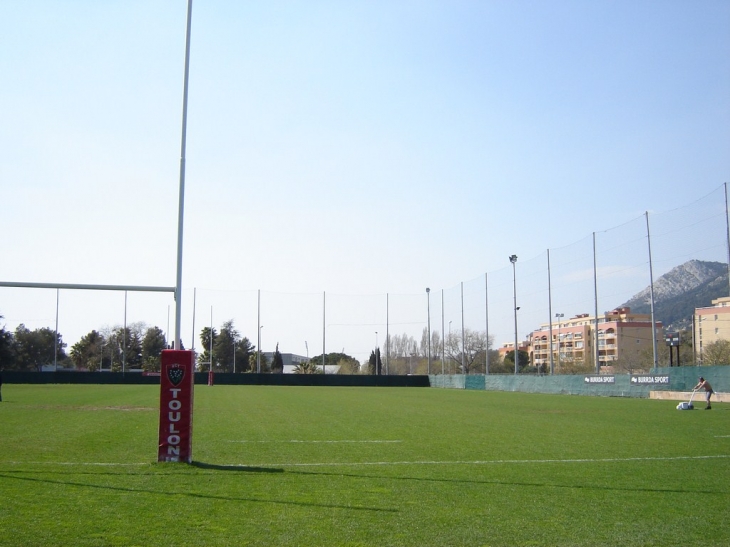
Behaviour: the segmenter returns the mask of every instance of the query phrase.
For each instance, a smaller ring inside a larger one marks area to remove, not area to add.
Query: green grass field
[[[147,386],[4,385],[0,407],[0,546],[197,545],[477,546],[556,545],[615,546],[730,546],[730,405],[715,404],[712,411],[676,411],[677,402],[412,388],[305,388],[253,386],[196,386],[193,449],[195,465],[156,463],[159,387]]]

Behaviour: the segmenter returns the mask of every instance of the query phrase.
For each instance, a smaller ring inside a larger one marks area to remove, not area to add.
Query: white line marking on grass
[[[99,467],[107,466],[112,467],[135,466],[143,466],[150,465],[150,463],[130,463],[108,462],[63,462],[47,461],[39,462],[27,461],[25,462],[11,461],[1,462],[0,465],[48,465],[71,466],[101,466]]]
[[[374,443],[378,444],[391,443],[401,443],[401,440],[260,440],[256,441],[244,440],[230,440],[231,443],[314,443],[312,444],[321,443]]]
[[[427,465],[493,465],[516,464],[585,463],[612,463],[635,462],[670,461],[697,460],[724,459],[730,458],[730,455],[682,456],[650,457],[618,458],[591,458],[569,459],[545,459],[529,460],[525,459],[513,460],[481,460],[467,461],[463,460],[447,461],[403,461],[353,462],[286,463],[237,464],[218,464],[226,467],[257,468],[306,467],[347,467],[370,466],[393,466],[400,465],[404,466]],[[114,467],[137,466],[147,466],[154,465],[154,462],[132,462],[128,463],[112,462],[30,462],[4,461],[0,465],[48,465],[71,466],[102,466]]]
[[[269,463],[261,464],[231,464],[231,466],[252,467],[325,467],[329,466],[340,467],[415,465],[482,465],[505,464],[535,464],[558,463],[606,463],[666,461],[696,460],[709,459],[721,459],[730,458],[730,455],[712,455],[710,456],[640,457],[630,458],[560,459],[520,460],[485,460],[465,461],[461,460],[453,461],[404,461],[356,462],[284,463],[273,464]]]

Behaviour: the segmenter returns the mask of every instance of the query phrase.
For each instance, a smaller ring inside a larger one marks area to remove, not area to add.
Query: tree
[[[254,351],[254,347],[246,336],[236,342],[235,348],[235,357],[234,362],[236,366],[234,372],[247,372],[251,371],[250,364],[250,358]]]
[[[126,328],[117,326],[110,333],[109,340],[111,359],[111,370],[116,372],[142,368],[142,339],[141,332],[144,328],[144,323],[136,323],[128,326]]]
[[[380,351],[377,347],[376,350],[372,351],[368,361],[368,374],[381,375],[382,373],[382,361],[380,355]]]
[[[271,368],[271,372],[280,374],[283,373],[283,359],[281,354],[279,351],[279,346],[277,342],[275,352],[273,356]]]
[[[526,351],[522,350],[518,350],[518,357],[519,361],[518,366],[518,373],[521,373],[531,366],[530,363],[529,355]],[[515,368],[515,363],[514,350],[507,352],[504,357],[504,363],[505,368],[507,368],[509,372],[514,372]]]
[[[216,369],[225,372],[233,372],[233,367],[234,357],[236,353],[236,344],[240,338],[240,334],[235,327],[232,319],[223,323],[219,334],[215,337],[213,346],[214,360],[216,364]]]
[[[213,349],[213,355],[211,355],[211,336],[214,347],[218,335],[215,329],[210,327],[205,327],[201,330],[200,337],[203,349],[203,352],[198,354],[198,371],[205,371],[214,370],[216,365],[215,354],[215,349]]]
[[[12,332],[6,330],[4,326],[0,330],[0,370],[4,369],[9,370],[13,369],[15,365],[15,341]],[[4,318],[0,315],[0,319]]]
[[[233,320],[229,320],[224,323],[220,330],[220,334],[214,339],[214,358],[217,370],[228,372],[245,372],[250,370],[249,361],[254,348],[246,337],[242,338],[240,334],[235,328]]]
[[[61,335],[46,327],[31,331],[21,324],[16,328],[14,336],[16,349],[16,370],[41,371],[43,365],[50,365],[54,363],[63,361],[66,357],[64,349],[66,345],[62,341]]]
[[[413,356],[427,355],[425,353],[421,353],[418,344],[414,338],[404,333],[403,335],[387,335],[386,342],[387,354],[389,361],[396,359],[402,359]]]
[[[588,355],[588,358],[584,360],[578,360],[571,357],[561,357],[560,364],[559,370],[556,366],[556,373],[559,374],[571,375],[584,374],[591,374],[595,373],[594,357]],[[622,367],[624,362],[628,366],[636,367],[641,361],[635,354],[632,363],[625,359],[617,361]]]
[[[360,374],[360,363],[356,360],[352,358],[344,358],[339,360],[335,366],[337,367],[337,374],[349,375],[356,374]]]
[[[450,362],[455,362],[462,373],[467,374],[476,372],[477,365],[481,360],[482,370],[484,372],[485,352],[488,351],[491,344],[491,339],[487,340],[486,333],[465,328],[463,332],[463,339],[460,333],[451,333],[446,337],[445,346],[446,356]],[[522,355],[520,355],[521,362],[528,363],[529,359],[522,360]]]
[[[269,372],[268,365],[268,361],[265,354],[261,353],[260,351],[256,350],[250,355],[249,360],[249,365],[252,372],[257,372],[258,359],[260,361],[261,373]]]
[[[430,352],[432,365],[436,360],[441,351],[441,337],[439,331],[431,330],[431,341]],[[428,327],[424,327],[421,338],[419,350],[419,354],[428,358],[429,352],[428,337]]]
[[[301,363],[294,365],[294,374],[322,374],[322,370],[314,364],[312,360]]]
[[[726,340],[718,340],[709,344],[708,344],[703,348],[702,363],[704,365],[730,365],[730,341]]]
[[[105,342],[103,335],[95,330],[93,330],[82,337],[77,343],[72,346],[70,353],[71,360],[77,369],[86,369],[93,372],[98,370],[102,365],[103,349]]]
[[[154,326],[147,329],[142,339],[141,346],[141,351],[142,359],[146,360],[149,358],[159,358],[163,350],[165,350],[167,346],[167,342],[164,331],[158,327]]]
[[[350,363],[359,370],[360,363],[355,358],[343,353],[334,352],[325,354],[324,365],[326,367],[331,371],[336,370],[336,367],[343,362]],[[318,355],[310,359],[311,362],[318,366],[322,366],[322,355]]]
[[[141,345],[142,369],[148,372],[159,372],[161,368],[160,356],[162,352],[167,346],[166,338],[164,332],[159,327],[155,326],[147,329],[142,340]]]

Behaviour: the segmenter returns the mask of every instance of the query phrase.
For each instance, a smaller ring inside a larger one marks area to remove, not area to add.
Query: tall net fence
[[[228,290],[200,287],[183,289],[183,346],[201,351],[201,330],[207,326],[219,330],[224,322],[232,321],[238,334],[265,352],[278,351],[310,358],[328,353],[344,353],[364,364],[378,347],[386,374],[485,372],[487,356],[483,345],[488,334],[491,350],[520,344],[540,326],[581,314],[593,316],[617,308],[672,269],[692,260],[727,263],[728,235],[725,185],[691,203],[670,211],[640,213],[631,221],[587,235],[566,247],[548,249],[534,257],[518,257],[515,263],[442,288],[432,286],[429,293],[420,288],[409,294],[282,293],[256,289]],[[60,333],[68,332],[66,316],[83,309],[82,319],[75,319],[71,342],[94,328],[138,322],[159,326],[169,337],[170,319],[175,307],[170,294],[125,294],[83,291],[61,291],[58,301],[56,291],[0,287],[3,321],[11,330],[21,322],[29,328],[47,327],[54,330],[57,313]],[[494,351],[489,353],[490,366],[499,358]],[[45,310],[32,316],[24,310],[32,308]]]

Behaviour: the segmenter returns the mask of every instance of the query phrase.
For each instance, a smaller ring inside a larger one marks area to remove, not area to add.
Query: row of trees
[[[75,368],[92,371],[103,370],[120,371],[132,369],[141,369],[147,371],[160,371],[160,353],[167,348],[165,333],[158,326],[148,327],[143,323],[136,323],[126,328],[122,327],[107,328],[101,331],[92,330],[71,347],[70,358]]]
[[[46,327],[31,331],[21,323],[13,333],[0,326],[0,369],[34,371],[55,363],[60,367],[91,371],[104,370],[119,371],[133,369],[160,371],[160,354],[168,345],[164,332],[158,326],[148,327],[142,322],[125,327],[108,327],[90,332],[73,345],[68,353],[61,335]],[[344,353],[325,354],[324,364],[330,370],[337,370],[341,374],[419,374],[444,372],[448,374],[485,374],[488,356],[488,373],[514,373],[514,352],[508,352],[503,359],[492,347],[492,337],[487,338],[486,333],[465,328],[463,332],[448,333],[443,340],[439,332],[432,332],[430,348],[427,328],[423,330],[420,341],[408,335],[388,335],[384,348],[376,348],[364,364]],[[205,327],[200,332],[201,349],[197,354],[197,369],[203,371],[212,370],[219,372],[249,373],[259,370],[263,373],[283,373],[283,360],[278,347],[270,360],[236,330],[233,320],[228,320],[218,330]],[[730,364],[730,341],[720,340],[703,348],[703,365]],[[645,369],[652,361],[651,354],[632,356],[613,363],[614,372],[632,372]],[[589,373],[595,369],[591,362],[573,362],[563,358],[556,366],[556,373],[569,374]],[[322,373],[322,354],[295,366],[294,372],[302,374]],[[519,373],[548,372],[545,365],[538,371],[530,362],[530,355],[519,350]],[[692,360],[692,346],[684,337],[680,350],[682,364],[690,364]],[[669,362],[668,349],[660,346],[660,362]]]
[[[242,337],[235,327],[233,320],[229,320],[223,324],[219,331],[214,328],[206,327],[201,330],[200,339],[202,346],[201,351],[197,355],[197,367],[199,371],[232,372],[240,373],[257,371],[260,365],[261,372],[270,372],[271,368],[265,356],[259,353],[246,336]],[[276,353],[278,354],[278,344]]]
[[[53,330],[46,328],[37,329],[32,331],[20,324],[14,332],[8,331],[4,328],[0,328],[0,368],[7,370],[36,370],[41,371],[41,366],[65,361],[67,357],[65,350],[66,345],[62,340],[61,336],[56,334]]]
[[[492,348],[493,336],[487,337],[486,332],[464,328],[462,332],[449,332],[443,339],[439,331],[432,331],[430,348],[429,343],[428,329],[424,327],[420,341],[406,334],[400,335],[388,335],[385,348],[387,369],[388,374],[424,374],[429,372],[428,358],[430,354],[430,373],[443,371],[447,374],[485,374],[488,356],[489,373],[505,373],[514,372],[514,353],[509,351],[503,360],[498,351]],[[520,372],[529,372],[529,355],[521,350],[519,356]],[[370,355],[369,366],[373,367],[374,355]]]
[[[61,335],[48,328],[29,330],[21,323],[13,333],[0,327],[0,367],[9,370],[41,370],[42,366],[57,363],[59,367],[93,371],[104,370],[119,371],[133,369],[160,371],[159,355],[168,345],[164,332],[158,326],[148,327],[142,322],[123,327],[109,327],[91,331],[74,344],[67,355]],[[247,373],[257,371],[279,373],[283,372],[283,360],[277,345],[271,361],[236,329],[233,320],[228,320],[218,329],[206,327],[200,331],[201,350],[197,353],[197,370],[204,371]],[[428,331],[424,329],[420,341],[408,335],[389,335],[386,341],[387,359],[384,365],[380,347],[373,351],[367,361],[361,364],[355,358],[343,353],[328,353],[324,359],[325,366],[342,374],[419,374],[428,372]],[[484,333],[465,329],[464,336],[450,333],[443,342],[438,332],[433,332],[431,339],[431,372],[443,370],[448,373],[485,373],[485,352],[489,352],[490,372],[511,372],[514,368],[513,359],[508,355],[504,363],[500,362],[498,351],[490,350],[491,342]],[[310,374],[322,373],[322,354],[295,366],[295,373]],[[520,354],[520,363],[526,366],[529,358]]]
[[[144,323],[136,323],[125,328],[121,327],[107,328],[100,331],[92,330],[71,347],[70,353],[66,352],[67,344],[63,342],[62,335],[46,327],[32,330],[21,324],[12,332],[0,327],[0,368],[7,370],[32,371],[41,371],[44,366],[55,365],[62,368],[75,368],[81,370],[96,371],[102,369],[116,371],[130,369],[159,370],[159,355],[167,346],[164,332],[158,327],[147,328]]]

